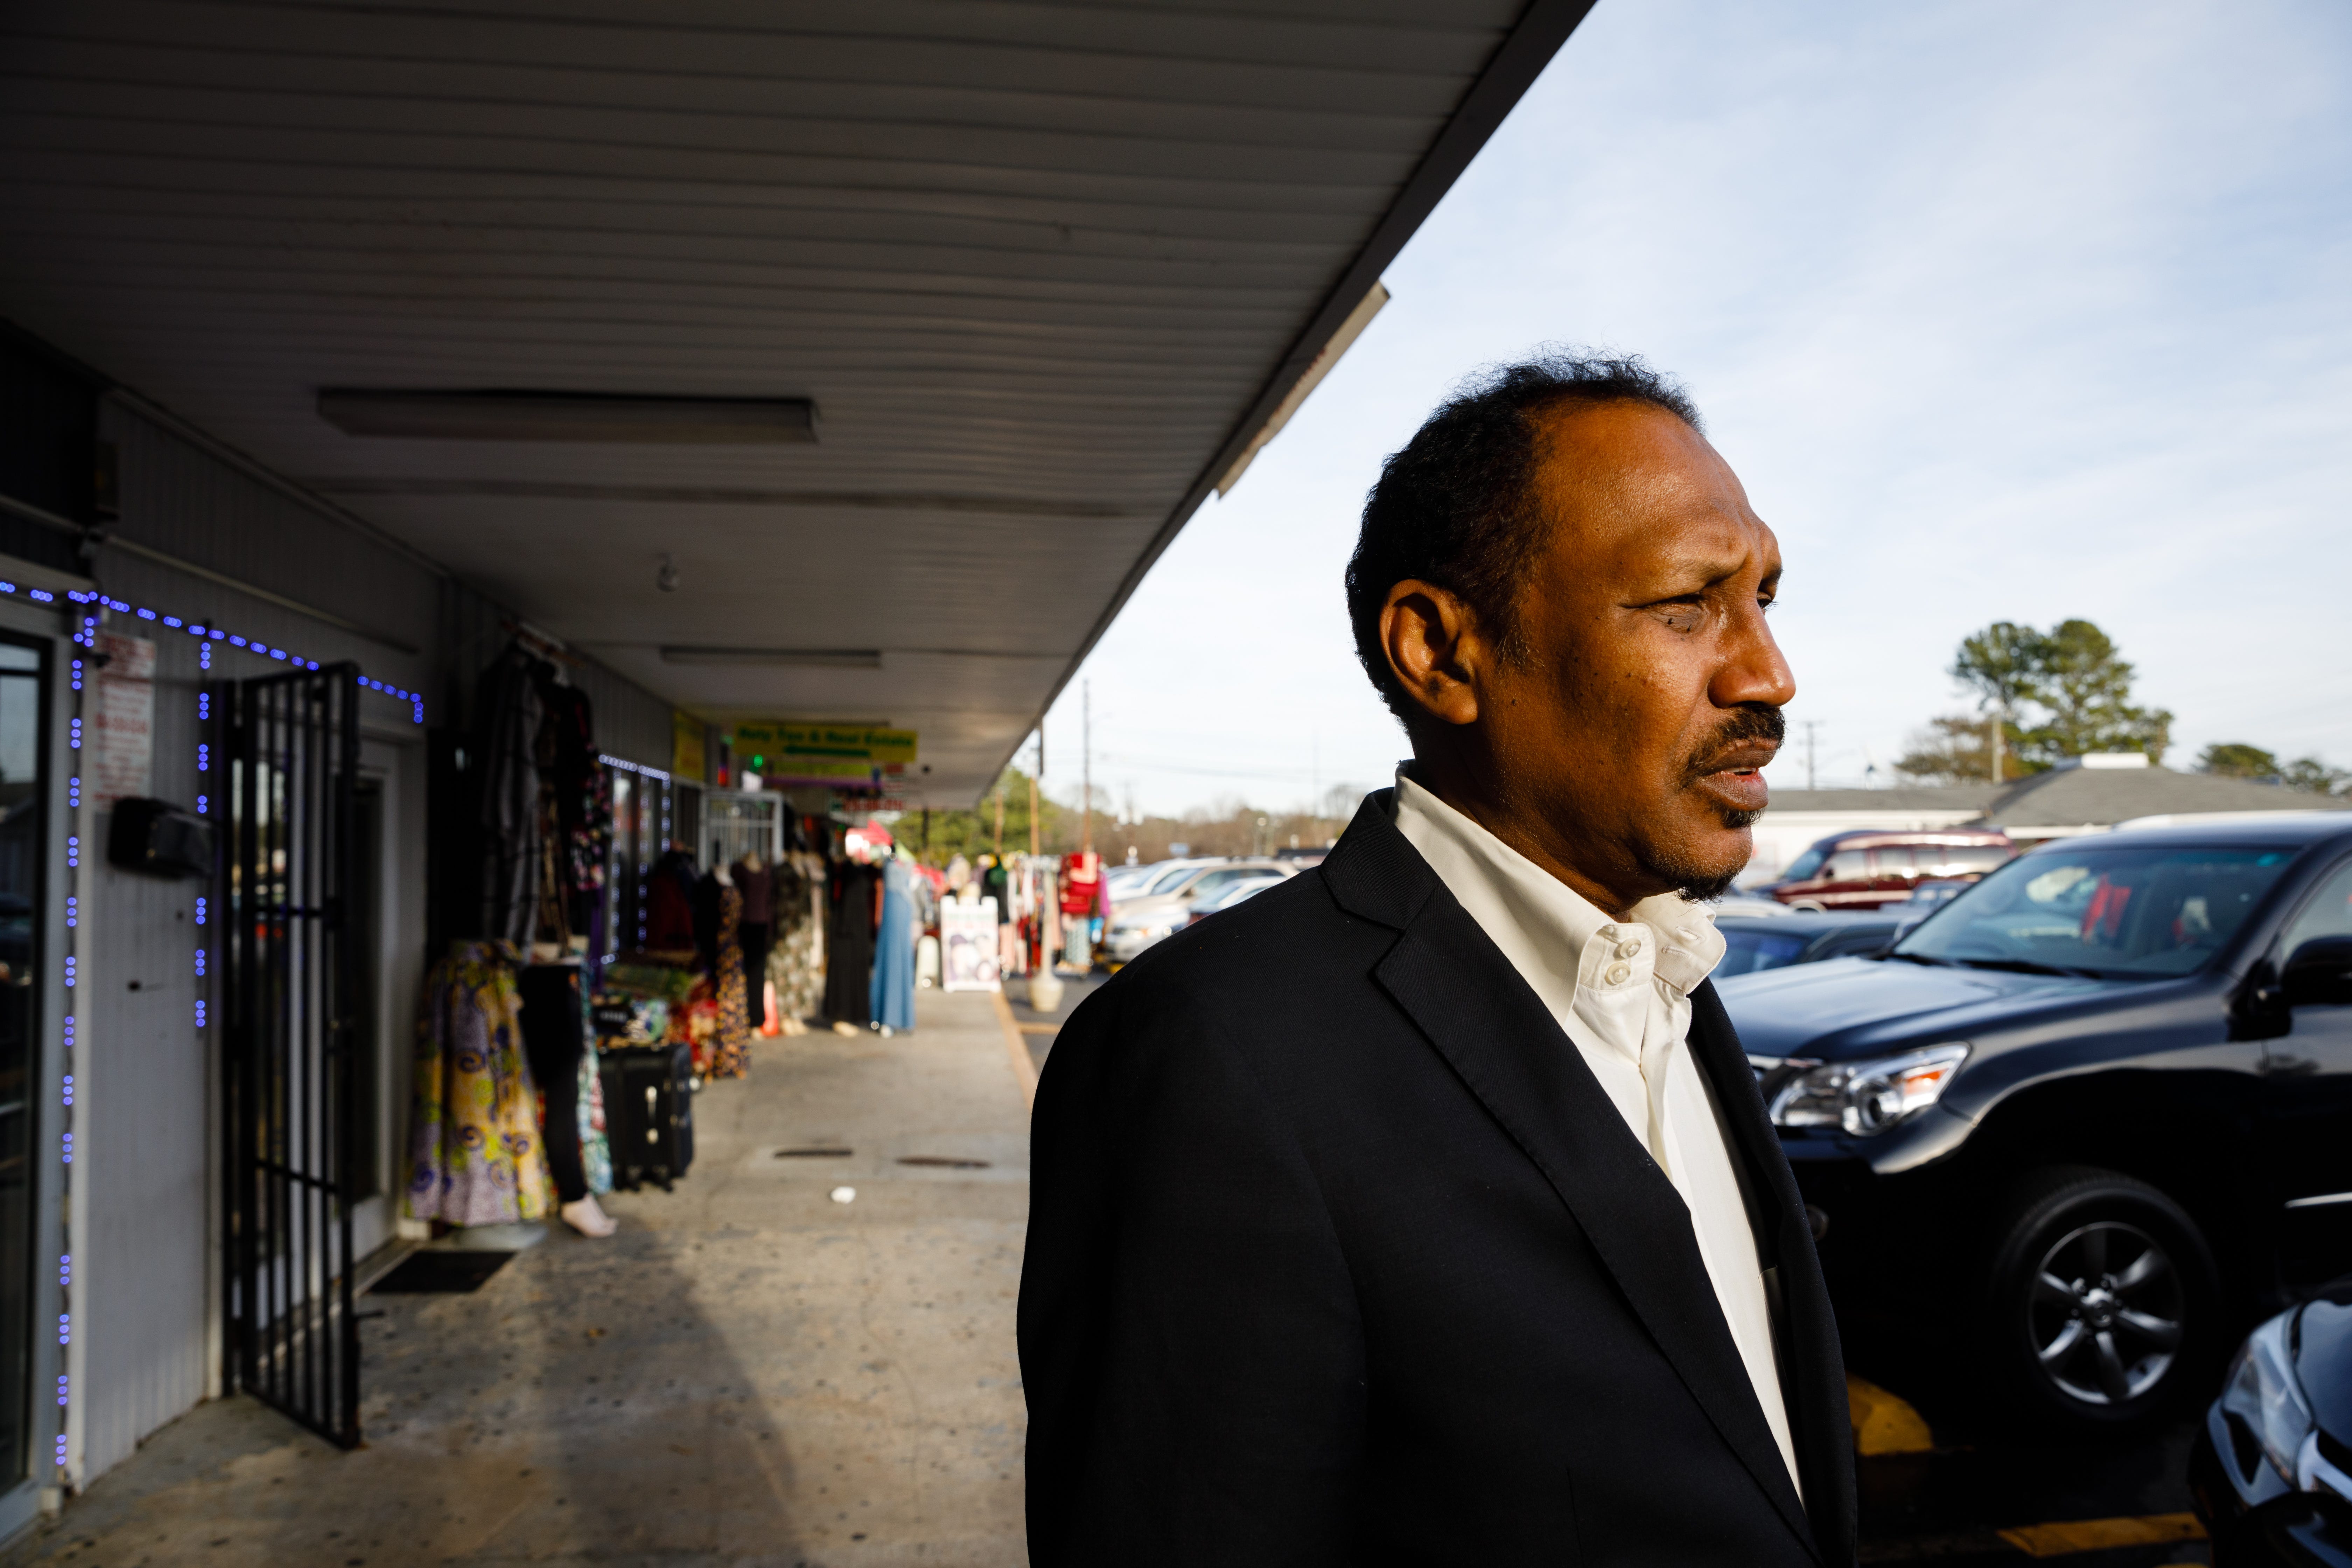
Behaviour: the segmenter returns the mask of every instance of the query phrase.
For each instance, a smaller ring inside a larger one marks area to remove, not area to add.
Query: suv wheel
[[[1989,1371],[2024,1409],[2082,1427],[2111,1429],[2134,1424],[2161,1409],[2189,1379],[2183,1374],[2199,1363],[2215,1315],[2214,1271],[2210,1253],[2192,1219],[2159,1190],[2126,1176],[2092,1168],[2046,1171],[2014,1191],[1999,1226],[1979,1327]]]

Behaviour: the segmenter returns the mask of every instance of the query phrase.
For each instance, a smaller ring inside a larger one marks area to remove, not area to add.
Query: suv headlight
[[[1969,1053],[1969,1045],[1952,1042],[1872,1060],[1808,1065],[1792,1058],[1783,1065],[1797,1071],[1778,1086],[1769,1101],[1769,1116],[1777,1125],[1794,1128],[1835,1127],[1853,1135],[1881,1132],[1937,1102]]]

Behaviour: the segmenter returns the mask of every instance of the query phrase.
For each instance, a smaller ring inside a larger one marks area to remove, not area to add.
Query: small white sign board
[[[943,953],[943,989],[947,991],[1000,991],[996,900],[991,896],[968,904],[952,899],[940,904],[940,936]]]
[[[86,710],[89,714],[84,737],[86,792],[97,808],[105,809],[120,799],[152,795],[155,645],[150,640],[101,631],[97,634],[96,669]]]

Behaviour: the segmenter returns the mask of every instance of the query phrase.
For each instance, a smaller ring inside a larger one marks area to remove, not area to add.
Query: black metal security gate
[[[227,1369],[233,1384],[344,1447],[359,1444],[359,1344],[353,1297],[354,1012],[360,980],[357,929],[350,905],[355,851],[354,789],[359,762],[357,668],[348,663],[215,687],[206,696],[226,764],[228,843],[222,868],[226,1172]]]

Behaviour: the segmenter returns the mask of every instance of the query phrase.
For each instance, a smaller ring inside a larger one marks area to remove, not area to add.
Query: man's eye
[[[1695,632],[1703,626],[1706,613],[1704,605],[1694,604],[1671,604],[1658,606],[1664,624],[1671,629],[1679,632]]]

